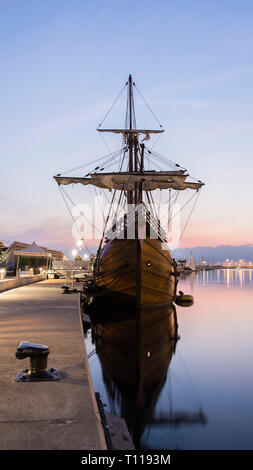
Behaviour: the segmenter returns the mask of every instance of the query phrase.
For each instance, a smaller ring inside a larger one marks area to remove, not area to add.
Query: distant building
[[[23,250],[29,246],[31,244],[22,242],[15,241],[8,247],[2,247],[2,250],[0,244],[0,266],[6,266],[10,262],[15,262],[17,257],[14,253],[14,252],[19,250]],[[65,255],[62,251],[51,249],[45,248],[47,247],[40,246],[40,248],[49,253],[51,253],[52,257],[52,260],[55,260],[62,261],[67,259]],[[0,242],[1,243],[6,243],[4,242]]]

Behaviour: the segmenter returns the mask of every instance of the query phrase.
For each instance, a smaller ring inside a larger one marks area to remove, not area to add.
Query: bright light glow
[[[83,258],[86,260],[90,259],[88,258],[90,257],[86,254],[84,254]]]
[[[75,256],[77,255],[77,250],[75,249],[72,250],[72,255]]]
[[[79,247],[77,248],[81,248],[83,244],[83,242],[80,238],[80,240],[77,240],[76,245]]]

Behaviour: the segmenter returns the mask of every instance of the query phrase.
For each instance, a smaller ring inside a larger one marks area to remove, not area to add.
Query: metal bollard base
[[[33,374],[27,369],[19,371],[17,375],[15,380],[18,382],[32,382],[49,381],[53,381],[60,380],[61,376],[61,374],[59,370],[51,368],[49,371],[40,371],[36,373]]]

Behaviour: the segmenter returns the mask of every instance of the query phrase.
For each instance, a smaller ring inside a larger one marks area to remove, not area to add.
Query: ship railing
[[[108,240],[112,240],[116,238],[124,239],[125,230],[131,227],[135,226],[136,218],[136,214],[138,214],[138,219],[139,225],[141,220],[147,222],[150,227],[150,238],[158,238],[162,241],[166,243],[167,241],[167,235],[165,231],[161,226],[159,220],[153,216],[143,203],[142,206],[137,208],[133,208],[121,218],[113,223],[112,224],[112,228],[106,232],[105,238]],[[135,239],[135,236],[131,237]]]

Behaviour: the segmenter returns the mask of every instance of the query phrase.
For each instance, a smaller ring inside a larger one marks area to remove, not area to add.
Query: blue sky
[[[253,238],[252,203],[252,164],[253,102],[252,94],[253,72],[253,1],[203,0],[111,1],[61,0],[0,0],[0,123],[0,147],[1,163],[0,208],[1,216],[0,239],[34,241],[48,246],[72,248],[71,222],[52,176],[62,170],[70,168],[108,153],[97,131],[96,127],[131,72],[137,84],[166,130],[155,150],[181,163],[195,176],[204,181],[205,185],[183,242],[185,246],[251,243]]]

